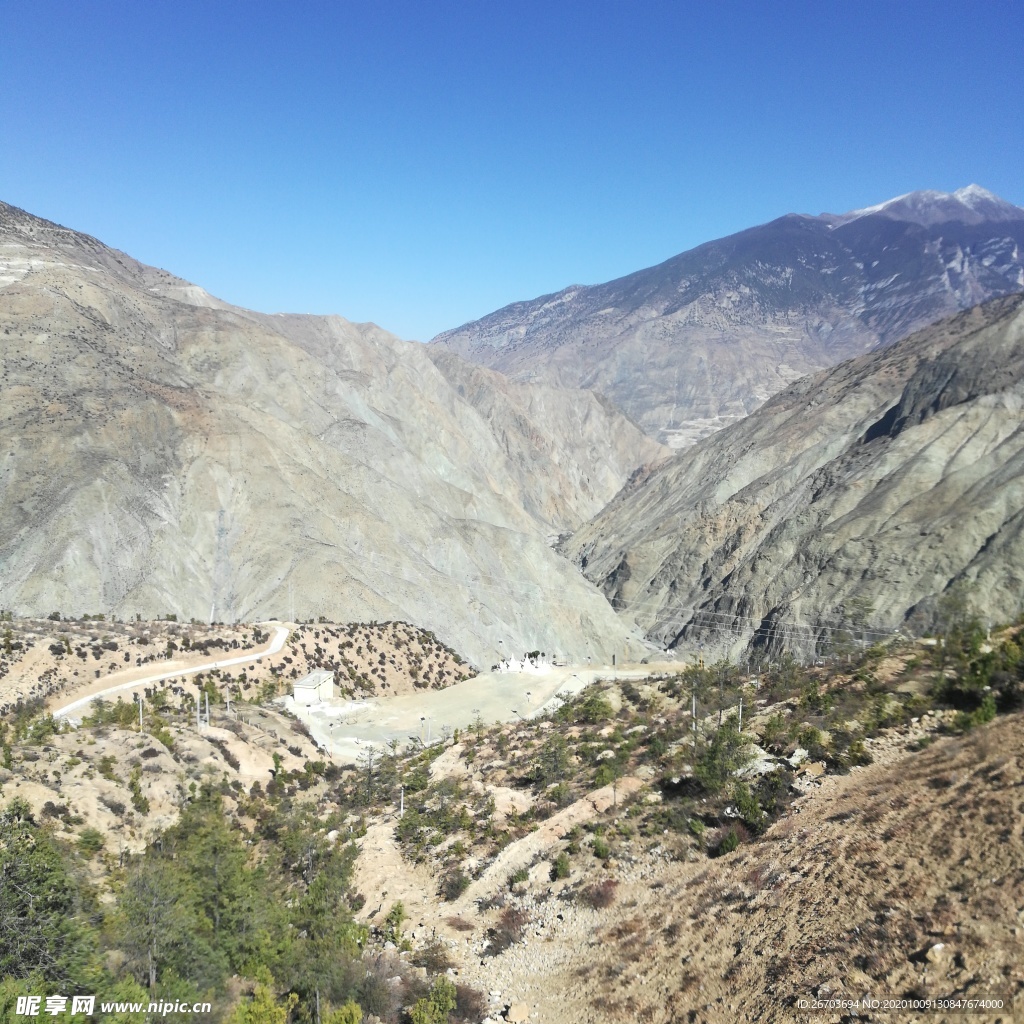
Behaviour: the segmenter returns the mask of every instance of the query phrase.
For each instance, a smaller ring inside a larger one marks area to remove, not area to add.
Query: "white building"
[[[293,698],[297,704],[308,705],[324,702],[333,698],[335,694],[333,672],[328,670],[318,670],[310,673],[293,684]]]
[[[503,673],[510,672],[514,673],[545,674],[551,671],[552,666],[545,656],[530,657],[525,655],[521,661],[512,657],[503,660],[498,664],[497,671]]]

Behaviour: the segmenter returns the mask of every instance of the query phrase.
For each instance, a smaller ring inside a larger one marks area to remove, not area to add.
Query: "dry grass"
[[[790,1023],[796,1002],[832,979],[875,993],[974,996],[1024,994],[1024,961],[1019,952],[1020,908],[1024,903],[1024,755],[1007,753],[1024,750],[1024,715],[1006,717],[954,741],[941,740],[915,753],[894,745],[894,754],[850,775],[829,780],[828,786],[801,802],[799,814],[776,824],[762,841],[742,847],[743,854],[700,865],[683,864],[668,866],[657,879],[660,889],[633,885],[602,932],[604,941],[586,949],[592,964],[587,977],[603,979],[608,994],[579,989],[582,1006],[560,1005],[555,1024],[584,1019],[597,1024],[648,1007],[653,1024],[687,1020],[691,1007],[705,1024],[731,1024],[739,1019]],[[926,960],[926,951],[941,941],[948,954],[936,963]],[[690,922],[663,921],[668,905]],[[623,912],[632,895],[640,899],[637,909]],[[664,994],[660,1002],[649,999],[653,990]]]

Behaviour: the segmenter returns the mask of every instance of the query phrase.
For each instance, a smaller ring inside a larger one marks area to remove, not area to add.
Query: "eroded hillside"
[[[565,548],[618,609],[634,617],[650,637],[668,646],[698,644],[739,653],[752,641],[761,648],[830,652],[837,633],[855,626],[917,634],[939,623],[943,599],[969,589],[974,612],[993,622],[1019,613],[1024,585],[1024,302],[1014,295],[969,310],[885,349],[797,382],[747,418],[673,458],[571,537]]]
[[[496,394],[484,415],[436,368],[423,347],[338,317],[268,316],[225,305],[200,290],[79,234],[0,204],[0,319],[4,405],[0,423],[5,453],[0,468],[0,605],[22,615],[46,615],[52,608],[130,618],[174,613],[181,619],[236,621],[262,618],[413,621],[427,627],[479,664],[491,663],[500,636],[524,650],[628,646],[626,631],[595,589],[548,542],[595,512],[658,448],[622,416],[583,392],[567,393],[549,415],[544,401],[508,403]],[[615,434],[615,457],[607,457],[604,440]]]

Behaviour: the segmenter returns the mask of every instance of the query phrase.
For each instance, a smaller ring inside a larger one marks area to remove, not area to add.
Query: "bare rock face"
[[[573,287],[530,301],[517,303],[437,337],[433,343],[518,380],[588,388],[606,395],[652,436],[681,448],[752,412],[771,396],[804,375],[897,341],[915,329],[991,298],[1024,289],[1024,211],[975,185],[950,193],[916,192],[868,209],[840,215],[791,215],[685,252],[659,265],[602,285]]]
[[[99,612],[223,621],[324,616],[336,620],[405,619],[432,631],[477,663],[492,660],[497,642],[559,654],[622,651],[631,641],[605,600],[547,540],[578,525],[611,497],[639,465],[661,457],[658,447],[593,396],[575,395],[564,407],[550,394],[479,377],[464,386],[452,359],[442,374],[421,345],[403,342],[377,327],[333,317],[264,315],[229,306],[200,289],[75,233],[0,203],[0,331],[4,398],[0,432],[0,606],[24,614]]]
[[[476,366],[441,348],[428,347],[427,354],[461,396],[483,417],[524,486],[523,504],[537,518],[562,530],[575,528],[600,511],[634,472],[663,463],[673,451],[645,436],[639,428],[606,399],[592,391],[513,383],[501,374]]]
[[[972,611],[995,622],[1008,620],[1020,613],[1024,593],[1024,295],[991,301],[926,329],[893,346],[796,382],[745,420],[680,453],[576,533],[565,548],[617,607],[632,615],[650,637],[670,646],[701,643],[737,653],[751,643],[811,647],[851,618],[851,609],[878,629],[929,626],[941,596],[962,581]]]

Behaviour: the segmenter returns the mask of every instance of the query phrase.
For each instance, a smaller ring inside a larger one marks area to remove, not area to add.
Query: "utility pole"
[[[210,725],[209,696],[208,692],[204,691],[205,703],[205,712],[206,710],[205,718],[207,727],[211,726]]]
[[[697,730],[696,707],[695,685],[692,694],[692,712],[693,734],[693,743],[694,757],[696,757],[697,741]]]
[[[723,670],[719,669],[719,675],[720,705],[718,727],[719,731],[721,730],[723,721],[724,705],[724,689]]]
[[[743,705],[743,697],[741,693],[739,700],[739,712],[738,731],[742,733]]]

